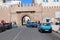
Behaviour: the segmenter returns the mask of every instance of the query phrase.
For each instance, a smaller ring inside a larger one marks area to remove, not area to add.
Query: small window
[[[5,0],[8,1],[13,1],[11,0]]]
[[[4,0],[7,2],[13,1],[11,0]]]
[[[48,2],[48,0],[43,0],[43,2]]]
[[[59,2],[59,0],[54,0],[54,2]]]

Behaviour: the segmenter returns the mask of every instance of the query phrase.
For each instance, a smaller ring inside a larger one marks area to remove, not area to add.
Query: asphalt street
[[[38,32],[38,29],[36,28],[28,28],[24,26],[21,26],[21,27],[8,30],[4,32],[0,33],[0,40],[60,40],[55,34],[54,32],[50,33],[42,33]],[[60,34],[59,33],[59,35],[60,35]]]

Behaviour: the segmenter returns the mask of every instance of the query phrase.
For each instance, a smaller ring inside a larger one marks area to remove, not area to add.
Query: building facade
[[[42,22],[42,21],[45,21],[46,18],[48,18],[51,19],[52,22],[55,23],[56,21],[55,19],[56,19],[56,15],[55,14],[58,14],[59,11],[59,14],[60,14],[60,0],[34,0],[34,2],[32,4],[29,4],[29,5],[27,4],[25,5],[22,4],[22,3],[19,3],[19,4],[8,5],[5,2],[4,5],[7,5],[6,7],[5,6],[4,7],[0,7],[0,13],[1,15],[0,15],[0,20],[5,20],[6,22],[14,22],[15,21],[17,23],[17,25],[22,25],[26,23],[28,21],[28,18],[30,21],[41,21]],[[8,7],[7,6],[8,6]],[[57,16],[58,16],[58,15]]]

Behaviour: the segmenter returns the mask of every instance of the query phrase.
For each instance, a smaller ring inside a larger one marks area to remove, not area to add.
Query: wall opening
[[[22,18],[22,25],[26,25],[27,21],[30,21],[30,17],[28,15],[24,15]]]

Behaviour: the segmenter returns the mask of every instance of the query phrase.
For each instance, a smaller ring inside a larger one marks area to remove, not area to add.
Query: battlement
[[[40,10],[38,11],[42,10],[47,9],[45,10],[52,9],[60,9],[60,7],[59,3],[57,3],[59,4],[54,6],[55,3],[53,3],[50,5],[47,3],[42,4],[42,3],[38,5],[39,4],[32,3],[34,4],[28,4],[30,5],[26,4],[27,5],[19,4],[10,4],[4,3],[1,5],[0,6],[1,11],[2,9],[5,10],[16,11],[17,10],[24,11],[24,10],[28,11],[32,11],[37,10],[35,11]]]

